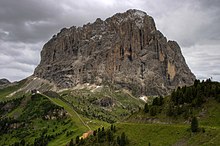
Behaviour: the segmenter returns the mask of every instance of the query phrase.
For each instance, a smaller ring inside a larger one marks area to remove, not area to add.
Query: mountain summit
[[[78,84],[82,84],[87,83],[99,85],[104,84],[112,85],[116,88],[126,88],[133,91],[137,95],[162,95],[167,94],[170,90],[179,86],[189,85],[193,83],[195,77],[188,67],[182,54],[179,45],[174,41],[168,41],[158,29],[157,31],[153,18],[144,12],[133,9],[127,11],[124,13],[118,13],[109,18],[104,21],[99,18],[93,23],[89,23],[80,27],[63,28],[57,35],[55,35],[45,44],[41,53],[41,61],[35,70],[34,76],[48,80],[55,83],[60,88],[66,88],[75,86]]]

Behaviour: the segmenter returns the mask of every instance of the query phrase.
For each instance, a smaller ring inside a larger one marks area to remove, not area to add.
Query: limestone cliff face
[[[90,23],[78,28],[74,27],[61,29],[61,31],[45,44],[41,53],[41,62],[35,70],[34,75],[35,76],[55,82],[59,88],[63,88],[76,86],[78,84],[88,83],[103,84],[110,84],[120,88],[121,87],[130,89],[138,94],[151,95],[166,94],[173,88],[178,86],[189,85],[193,83],[195,77],[188,67],[181,52],[179,45],[173,41],[168,41],[158,29],[157,31],[153,18],[149,16],[144,12],[137,10],[129,10],[124,13],[118,13],[104,21],[98,18],[94,23],[90,24]]]

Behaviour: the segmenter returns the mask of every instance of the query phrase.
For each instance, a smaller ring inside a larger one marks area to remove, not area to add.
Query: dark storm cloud
[[[187,1],[163,0],[110,0],[106,1],[100,0],[64,0],[60,1],[56,0],[1,0],[0,3],[0,78],[5,77],[14,80],[19,80],[32,74],[34,69],[39,62],[40,58],[40,51],[44,43],[48,41],[52,36],[60,31],[63,27],[80,26],[89,22],[94,22],[96,18],[106,19],[107,18],[118,12],[123,12],[128,9],[135,8],[145,11],[155,19],[158,28],[168,39],[175,40],[179,43],[186,58],[186,60],[193,72],[200,78],[213,76],[213,79],[220,80],[219,62],[220,33],[220,4],[219,0],[214,0],[210,1],[204,0],[185,0]]]
[[[48,39],[52,34],[57,33],[57,31],[64,27],[69,27],[73,25],[79,26],[89,22],[94,21],[96,17],[101,17],[103,18],[112,15],[112,10],[117,13],[117,9],[115,11],[111,8],[110,12],[106,11],[108,3],[105,7],[105,3],[98,3],[96,4],[92,1],[88,1],[82,0],[81,2],[77,1],[65,0],[61,1],[49,0],[44,1],[42,0],[37,1],[35,0],[22,0],[16,1],[10,0],[4,0],[0,2],[0,19],[1,17],[0,26],[2,31],[0,31],[0,36],[3,40],[10,41],[14,41],[31,42],[33,43]],[[121,3],[117,2],[117,5]],[[4,33],[6,31],[7,35]]]
[[[38,42],[45,39],[50,35],[51,35],[51,30],[55,29],[57,25],[53,24],[53,20],[57,19],[56,18],[57,13],[61,13],[63,11],[62,10],[59,6],[55,4],[53,6],[50,2],[52,1],[32,0],[21,0],[17,1],[11,0],[2,0],[0,3],[0,16],[1,20],[0,22],[0,26],[2,30],[8,33],[8,35],[4,37],[5,42],[6,41],[31,42]]]

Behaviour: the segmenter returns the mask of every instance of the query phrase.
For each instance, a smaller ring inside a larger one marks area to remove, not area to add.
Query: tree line
[[[179,87],[171,93],[170,98],[167,103],[165,108],[164,106],[163,108],[164,103],[164,99],[162,96],[154,98],[151,106],[147,102],[144,107],[144,111],[145,113],[149,113],[151,116],[155,116],[163,110],[166,111],[167,116],[174,117],[175,117],[179,115],[183,115],[186,119],[187,118],[193,115],[192,114],[193,108],[197,108],[202,106],[205,102],[211,98],[213,98],[217,101],[220,102],[220,83],[211,81],[211,79],[207,79],[206,81],[195,80],[193,85],[188,87],[184,86],[185,87]]]
[[[111,125],[111,127],[107,129],[103,128],[105,127],[99,128],[97,130],[93,131],[93,134],[87,138],[86,139],[80,138],[78,135],[75,140],[75,142],[72,138],[68,145],[71,146],[86,146],[97,145],[116,146],[125,146],[129,144],[128,138],[124,132],[120,134],[121,135],[116,134],[116,129],[115,125]]]

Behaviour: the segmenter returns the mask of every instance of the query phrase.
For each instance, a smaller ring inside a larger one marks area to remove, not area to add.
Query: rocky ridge
[[[0,89],[5,87],[11,84],[12,83],[8,80],[4,78],[2,79],[0,79]]]
[[[2,85],[6,85],[12,83],[8,80],[3,78],[4,79],[0,79],[0,87]]]
[[[167,40],[160,31],[156,29],[155,23],[152,17],[141,11],[133,9],[127,11],[124,13],[118,13],[109,18],[104,21],[99,18],[93,23],[89,23],[80,27],[63,28],[58,34],[53,36],[44,46],[41,52],[41,61],[37,68],[35,69],[34,76],[48,80],[55,83],[58,88],[69,88],[81,84],[87,83],[99,85],[112,85],[116,88],[126,88],[133,91],[134,94],[139,95],[164,95],[178,86],[191,85],[195,79],[195,77],[187,65],[177,42]]]

